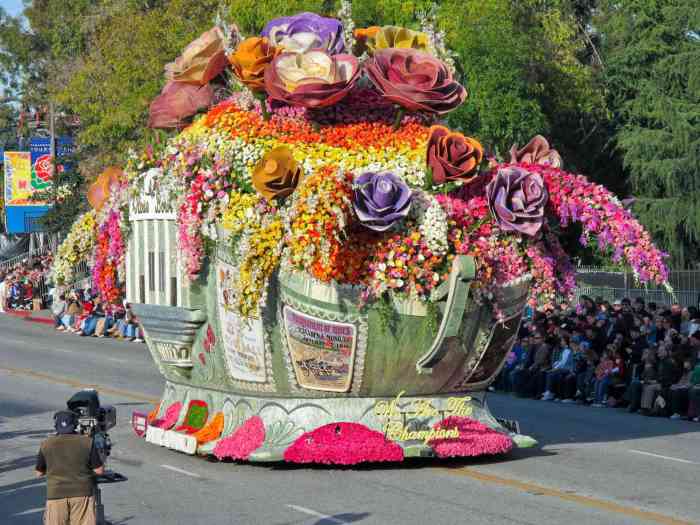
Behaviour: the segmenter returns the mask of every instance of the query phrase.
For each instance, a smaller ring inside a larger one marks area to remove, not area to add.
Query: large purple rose
[[[355,181],[353,206],[358,217],[365,227],[380,232],[388,229],[399,220],[407,216],[410,208],[412,193],[406,183],[398,176],[390,172],[374,173],[368,172],[359,176]]]
[[[345,53],[345,44],[342,24],[336,19],[322,17],[314,13],[304,12],[293,16],[276,18],[266,24],[260,35],[268,38],[274,47],[280,48],[285,51],[296,52],[303,52],[313,49],[325,49],[331,55]]]
[[[499,169],[494,178],[486,187],[490,211],[496,218],[500,228],[504,231],[514,231],[533,236],[539,231],[543,223],[545,206],[549,198],[541,174],[529,172],[521,168],[512,166]]]

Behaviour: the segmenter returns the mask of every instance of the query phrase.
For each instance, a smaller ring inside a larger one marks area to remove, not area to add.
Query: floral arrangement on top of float
[[[473,255],[478,269],[472,290],[478,300],[496,300],[499,287],[530,275],[532,300],[544,305],[574,290],[574,270],[558,239],[558,231],[575,223],[582,225],[581,243],[612,252],[613,260],[630,264],[640,282],[667,283],[664,254],[653,246],[650,236],[612,193],[582,176],[564,172],[559,154],[539,135],[521,149],[514,145],[506,162],[486,158],[480,141],[441,124],[440,119],[465,101],[468,92],[456,77],[453,56],[444,46],[444,36],[424,18],[422,31],[390,26],[354,29],[348,2],[344,2],[340,20],[306,13],[270,20],[260,34],[243,38],[235,26],[207,31],[166,68],[167,85],[151,106],[150,127],[183,127],[183,118],[214,103],[206,114],[160,148],[132,158],[127,170],[133,193],[142,191],[145,183],[161,200],[176,202],[179,246],[184,271],[194,281],[213,242],[227,243],[237,262],[237,309],[243,317],[258,316],[270,277],[278,267],[300,269],[319,281],[361,287],[364,302],[371,302],[395,293],[425,302],[449,274],[455,255]],[[242,89],[216,105],[211,82],[228,70]],[[175,95],[185,90],[189,106]]]

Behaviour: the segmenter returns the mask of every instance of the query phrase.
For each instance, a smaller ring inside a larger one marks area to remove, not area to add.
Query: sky
[[[23,0],[0,0],[0,5],[10,14],[14,16],[20,13],[23,9]]]

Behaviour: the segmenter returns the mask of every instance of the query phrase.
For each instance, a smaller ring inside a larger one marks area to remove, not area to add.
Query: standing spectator
[[[51,311],[53,316],[56,329],[60,331],[62,326],[62,319],[66,311],[67,307],[67,303],[65,299],[65,295],[61,294],[58,298],[58,300],[53,301],[51,307]]]

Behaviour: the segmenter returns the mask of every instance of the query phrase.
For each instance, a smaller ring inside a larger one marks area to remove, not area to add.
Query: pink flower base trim
[[[352,465],[364,462],[403,461],[403,450],[398,444],[388,441],[382,433],[371,429],[361,424],[348,422],[340,422],[326,425],[304,434],[285,450],[284,457],[285,461],[296,463],[313,463],[347,465]]]
[[[247,420],[229,436],[219,441],[215,447],[213,453],[219,459],[230,458],[240,460],[247,460],[251,454],[263,444],[265,437],[265,430],[263,420],[258,416],[253,416]]]
[[[177,422],[181,410],[183,405],[182,402],[175,402],[168,407],[163,418],[159,418],[150,423],[150,426],[152,426],[167,430],[171,429]]]
[[[470,418],[457,416],[451,416],[444,419],[433,426],[434,429],[449,429],[458,428],[460,436],[456,438],[431,440],[429,444],[439,458],[454,457],[469,457],[492,454],[501,454],[511,451],[514,442],[507,436],[494,430],[479,422]]]

